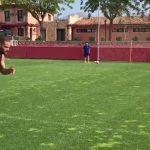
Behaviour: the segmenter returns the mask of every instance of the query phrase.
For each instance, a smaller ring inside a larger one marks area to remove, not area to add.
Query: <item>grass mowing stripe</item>
[[[149,116],[150,112],[149,107],[150,102],[149,100],[150,92],[149,94],[150,82],[149,77],[150,73],[149,68],[149,64],[143,63],[125,63],[113,62],[101,63],[97,65],[91,62],[90,64],[85,64],[80,61],[41,60],[17,60],[13,59],[8,61],[8,65],[13,63],[16,67],[16,72],[15,76],[0,76],[0,146],[1,150],[53,150],[133,150],[137,149],[144,150],[150,149],[150,123]]]
[[[43,120],[38,120],[29,118],[25,118],[16,116],[12,116],[7,114],[0,114],[0,118],[14,119],[17,120],[28,121],[32,121],[38,123],[46,124],[53,125],[65,126],[69,127],[70,126],[71,127],[76,126],[78,128],[82,128],[80,129],[87,128],[92,128],[86,125],[82,126],[81,126],[68,123],[58,122],[51,122]]]

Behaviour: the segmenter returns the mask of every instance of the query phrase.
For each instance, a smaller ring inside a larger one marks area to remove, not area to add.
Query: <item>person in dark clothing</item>
[[[86,42],[83,47],[84,55],[84,62],[87,63],[85,62],[89,63],[90,59],[90,55],[89,57],[90,53],[90,47],[88,43]]]
[[[6,68],[5,63],[5,59],[6,55],[9,51],[10,45],[11,47],[11,42],[8,38],[4,37],[1,37],[0,40],[0,73],[4,75],[15,74],[15,69],[13,65],[9,68]]]

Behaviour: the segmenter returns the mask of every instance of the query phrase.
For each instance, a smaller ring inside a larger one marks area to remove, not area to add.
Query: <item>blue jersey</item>
[[[85,57],[89,56],[90,50],[90,46],[87,44],[86,43],[83,47],[84,51],[84,57]]]
[[[85,44],[83,47],[84,51],[84,53],[89,53],[90,47],[90,46]]]

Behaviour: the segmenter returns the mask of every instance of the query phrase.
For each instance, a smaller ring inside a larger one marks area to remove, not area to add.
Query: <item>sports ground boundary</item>
[[[10,52],[8,53],[8,57],[11,58],[15,58],[34,59],[51,59],[70,60],[82,60],[83,58],[83,53],[82,46],[42,46],[36,45],[38,46],[22,45],[24,46],[13,46],[10,48]],[[148,47],[136,47],[118,46],[101,46],[99,49],[99,57],[100,61],[117,61],[136,62],[150,62],[150,48]],[[98,50],[96,46],[91,46],[91,48],[90,59],[93,61],[97,60],[97,58]]]

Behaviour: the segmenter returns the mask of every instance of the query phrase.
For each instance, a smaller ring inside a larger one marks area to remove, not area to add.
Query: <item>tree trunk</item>
[[[43,18],[40,23],[40,33],[42,41],[44,41],[44,31],[43,22]]]
[[[43,23],[43,19],[39,21],[40,29],[40,35],[41,41],[44,41],[44,30]]]
[[[109,41],[113,40],[112,39],[112,29],[113,23],[113,19],[110,19],[109,30]]]

